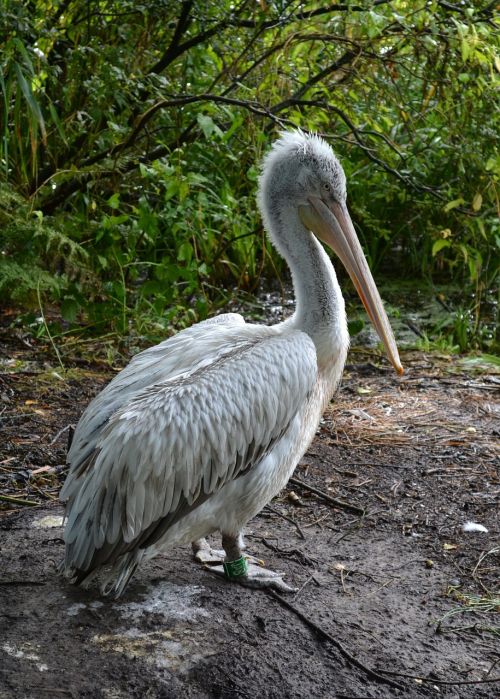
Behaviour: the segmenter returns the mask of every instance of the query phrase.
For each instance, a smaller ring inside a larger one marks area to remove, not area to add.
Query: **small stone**
[[[288,500],[292,503],[297,506],[302,506],[303,504],[300,498],[294,491],[290,491],[288,494]]]

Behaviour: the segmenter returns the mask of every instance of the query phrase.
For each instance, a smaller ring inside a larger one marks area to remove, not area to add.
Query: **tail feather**
[[[103,596],[107,596],[112,595],[116,600],[124,591],[138,567],[144,555],[144,550],[134,550],[120,557],[116,565],[112,569],[101,585],[100,589]]]
[[[103,574],[103,570],[107,569],[100,585],[100,591],[103,596],[113,596],[115,599],[122,595],[139,565],[144,555],[144,550],[133,550],[119,557],[115,564],[111,567],[98,567],[88,570],[79,569],[67,564],[66,560],[63,559],[58,566],[58,573],[64,576],[70,583],[87,588],[97,578]]]

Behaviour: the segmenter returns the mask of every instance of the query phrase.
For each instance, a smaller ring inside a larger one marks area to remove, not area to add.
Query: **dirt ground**
[[[20,336],[7,342],[2,335],[0,379],[2,437],[0,445],[0,698],[84,697],[109,699],[228,698],[342,698],[429,697],[487,699],[500,695],[499,554],[499,377],[466,363],[428,354],[406,353],[406,374],[398,379],[374,353],[351,352],[341,389],[323,420],[314,443],[295,473],[295,480],[247,527],[247,550],[265,560],[266,566],[286,572],[286,581],[299,589],[282,603],[279,596],[228,583],[196,564],[188,547],[168,551],[141,569],[121,599],[115,601],[70,586],[56,574],[55,566],[64,554],[57,493],[63,479],[67,436],[88,401],[113,375],[107,365],[81,358],[65,359],[67,373],[58,369],[47,349]],[[466,521],[482,525],[487,531],[463,531]]]

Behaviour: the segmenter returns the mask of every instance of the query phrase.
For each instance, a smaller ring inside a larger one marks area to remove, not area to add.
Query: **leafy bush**
[[[351,211],[373,266],[394,275],[460,282],[475,299],[461,302],[465,313],[473,312],[473,330],[459,346],[485,344],[481,315],[494,307],[487,296],[496,285],[499,265],[498,192],[500,161],[495,154],[496,105],[492,92],[498,81],[498,20],[494,3],[375,1],[362,10],[359,3],[264,3],[196,2],[82,2],[22,3],[6,0],[0,23],[4,39],[0,61],[0,192],[2,207],[0,290],[7,303],[56,305],[67,323],[86,324],[100,333],[110,328],[125,334],[133,323],[139,332],[154,333],[204,317],[214,304],[224,303],[235,288],[254,290],[260,274],[273,275],[282,268],[265,240],[255,205],[256,164],[279,128],[295,125],[324,133],[340,155],[348,176]]]

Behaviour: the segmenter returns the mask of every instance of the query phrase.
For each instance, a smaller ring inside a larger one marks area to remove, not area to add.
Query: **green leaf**
[[[461,53],[463,62],[465,63],[469,57],[471,53],[471,47],[468,42],[465,38],[462,38],[461,43]]]
[[[61,314],[64,320],[70,323],[76,322],[75,321],[78,313],[80,309],[80,304],[73,298],[68,297],[64,299],[61,304]]]
[[[479,251],[475,251],[475,255],[474,257],[471,255],[468,260],[469,271],[470,277],[472,281],[476,281],[479,277],[482,267],[483,262],[482,257]]]
[[[165,201],[167,202],[174,197],[178,193],[179,189],[179,184],[177,180],[173,177],[168,183],[165,193]]]
[[[223,133],[210,116],[202,114],[198,114],[197,121],[205,136],[208,140],[212,135],[216,135],[219,138],[223,136]]]
[[[49,106],[49,110],[53,121],[56,127],[58,133],[65,145],[68,145],[68,141],[65,134],[64,130],[54,105],[50,101]]]
[[[186,198],[189,193],[189,183],[185,180],[184,180],[179,183],[179,198],[181,202]]]
[[[472,209],[477,212],[481,209],[483,199],[481,194],[480,193],[476,193],[473,199],[472,204]]]
[[[442,249],[451,247],[451,243],[449,240],[445,239],[439,239],[434,242],[434,243],[432,247],[432,255],[433,257]]]
[[[456,199],[447,203],[444,207],[444,211],[447,212],[464,204],[464,198],[460,197]]]
[[[259,174],[259,169],[254,165],[252,165],[247,171],[247,176],[250,181],[255,182],[257,181]]]
[[[33,94],[31,88],[26,79],[18,63],[14,63],[14,68],[18,81],[19,85],[27,103],[32,113],[36,118],[42,134],[42,138],[45,144],[47,135],[43,116],[40,107]]]
[[[120,205],[120,196],[118,192],[116,192],[108,199],[107,203],[110,208],[114,210],[118,209]]]
[[[353,320],[348,322],[348,327],[349,335],[353,336],[357,334],[362,331],[365,326],[365,322],[361,319],[355,319]]]
[[[223,138],[224,142],[227,142],[237,130],[241,127],[244,122],[244,120],[241,114],[233,115],[232,123],[229,129],[223,134]]]
[[[180,261],[190,262],[193,256],[193,248],[190,242],[185,242],[181,244],[178,250],[177,256],[177,260]]]
[[[497,171],[500,175],[500,156],[492,156],[488,158],[488,159],[485,166],[486,171],[490,172],[491,171]]]

